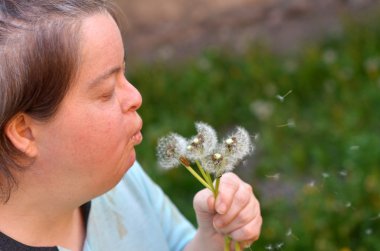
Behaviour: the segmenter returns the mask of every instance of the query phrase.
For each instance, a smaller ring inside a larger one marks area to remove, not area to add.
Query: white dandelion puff
[[[205,123],[201,122],[197,122],[195,125],[197,131],[197,135],[191,138],[188,143],[186,148],[187,156],[189,159],[193,160],[197,160],[202,158],[212,153],[215,148],[217,144],[217,136],[215,131],[212,127]]]
[[[172,133],[167,136],[159,139],[157,147],[157,153],[159,165],[164,168],[167,169],[177,166],[180,164],[180,157],[184,155],[186,151],[186,146],[187,142],[186,139],[179,135],[175,133]]]
[[[223,173],[231,171],[234,169],[236,163],[236,159],[225,155],[220,151],[220,147],[218,147],[216,151],[214,153],[207,156],[202,159],[201,162],[204,169],[208,172],[213,174],[217,177],[220,177]]]
[[[254,148],[249,134],[245,129],[241,127],[237,127],[235,131],[230,136],[223,140],[222,147],[222,152],[225,156],[239,160],[243,159],[244,157],[253,152]]]

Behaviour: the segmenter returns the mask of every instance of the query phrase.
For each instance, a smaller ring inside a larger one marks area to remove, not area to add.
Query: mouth
[[[132,141],[134,145],[137,145],[141,143],[143,138],[143,137],[140,130],[138,132],[134,134],[131,138],[131,142]]]
[[[139,126],[135,133],[131,138],[131,142],[132,141],[134,145],[137,145],[141,143],[143,138],[141,131],[142,127],[142,121],[141,121]]]

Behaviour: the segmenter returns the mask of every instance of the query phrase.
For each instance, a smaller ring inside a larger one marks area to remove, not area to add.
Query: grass
[[[281,56],[271,53],[265,46],[255,45],[243,55],[232,55],[219,51],[207,51],[200,57],[189,62],[169,66],[164,64],[142,65],[128,76],[141,92],[145,102],[140,111],[144,121],[144,142],[137,148],[139,161],[151,176],[171,198],[191,221],[195,222],[192,206],[192,197],[201,187],[182,167],[165,172],[158,168],[155,153],[157,139],[172,131],[191,137],[194,133],[194,121],[208,122],[222,135],[236,125],[244,126],[253,134],[259,135],[255,155],[236,171],[244,180],[251,183],[261,203],[264,222],[260,240],[252,246],[254,250],[318,250],[322,251],[337,250],[380,250],[380,244],[377,240],[380,233],[380,45],[380,27],[378,18],[373,23],[348,21],[342,34],[305,48],[295,55]]]

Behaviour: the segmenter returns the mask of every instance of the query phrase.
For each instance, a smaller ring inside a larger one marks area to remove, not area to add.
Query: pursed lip
[[[141,133],[142,128],[143,124],[143,122],[141,118],[139,116],[138,128],[135,132],[131,138],[132,142],[133,140],[134,145],[140,144],[141,142],[143,137]]]

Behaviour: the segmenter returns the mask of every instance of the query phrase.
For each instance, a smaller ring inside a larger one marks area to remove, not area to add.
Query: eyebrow
[[[91,88],[95,85],[101,81],[106,79],[117,72],[118,72],[123,68],[120,66],[115,66],[107,70],[103,73],[94,79],[91,80],[88,84],[89,88]]]

